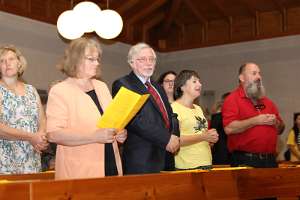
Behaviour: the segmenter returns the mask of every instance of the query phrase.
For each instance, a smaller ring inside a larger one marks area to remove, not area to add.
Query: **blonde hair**
[[[27,62],[25,58],[19,49],[18,50],[15,46],[11,45],[8,45],[0,47],[0,58],[5,54],[10,51],[14,53],[15,53],[15,54],[17,58],[20,63],[20,65],[18,67],[18,78],[20,78],[23,74],[25,70],[27,67]],[[2,75],[0,71],[0,78],[2,78]]]
[[[77,73],[77,68],[80,63],[84,57],[85,56],[85,52],[87,48],[96,48],[99,54],[99,58],[103,57],[102,56],[102,50],[100,44],[96,39],[84,37],[82,37],[72,41],[66,49],[65,52],[64,57],[61,63],[57,66],[59,70],[63,72],[65,74],[70,77],[76,77]],[[99,64],[99,68],[98,66],[97,71],[96,78],[100,78],[100,62]]]

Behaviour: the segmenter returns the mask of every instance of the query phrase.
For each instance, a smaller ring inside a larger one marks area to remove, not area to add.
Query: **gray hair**
[[[131,47],[128,53],[128,55],[127,60],[129,64],[131,64],[133,59],[141,50],[146,48],[150,48],[153,52],[154,57],[156,58],[156,56],[155,52],[151,46],[145,43],[137,43],[137,44]]]

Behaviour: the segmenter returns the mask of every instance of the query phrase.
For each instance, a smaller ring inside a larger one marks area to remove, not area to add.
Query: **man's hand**
[[[179,137],[176,137],[178,136],[172,134],[168,143],[166,147],[166,150],[172,153],[174,153],[179,149],[180,145],[180,141]]]
[[[272,114],[260,114],[255,117],[254,118],[257,125],[275,125],[277,120],[276,117],[276,115]]]

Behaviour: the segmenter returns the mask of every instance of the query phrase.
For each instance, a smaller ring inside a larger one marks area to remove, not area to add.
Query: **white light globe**
[[[98,17],[95,28],[95,32],[101,37],[105,39],[111,39],[116,37],[121,33],[123,26],[123,21],[121,17],[117,12],[113,10],[107,9],[108,10],[103,10]]]
[[[57,27],[58,31],[62,37],[63,37],[70,40],[76,39],[82,36],[84,33],[83,29],[79,26],[78,27],[79,16],[77,16],[72,10],[68,10],[64,12],[58,17],[57,23]]]
[[[97,17],[101,11],[100,7],[96,4],[92,2],[86,1],[85,1],[76,5],[73,9],[77,16],[80,16],[82,19],[81,23],[80,21],[80,26],[83,26],[85,32],[93,32],[95,29],[95,24]]]

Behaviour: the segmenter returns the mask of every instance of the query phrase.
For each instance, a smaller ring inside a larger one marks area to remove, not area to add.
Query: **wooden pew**
[[[251,199],[252,198],[256,198],[258,195],[260,198],[267,197],[272,197],[272,196],[281,198],[294,197],[300,196],[300,168],[280,168],[276,169],[261,169],[241,171],[238,175],[237,182],[239,189],[239,193],[241,198]]]
[[[18,174],[0,175],[0,180],[14,181],[19,180],[41,180],[54,179],[54,171],[48,171],[50,172],[46,172],[31,174]]]
[[[32,174],[21,174],[17,175],[17,174],[4,175],[0,175],[0,199],[21,200],[30,200],[30,192],[31,180],[54,180],[54,173],[53,171],[51,172],[47,172]]]
[[[124,200],[127,199],[133,200],[146,199],[168,199],[172,198],[173,200],[194,199],[205,199],[204,193],[198,185],[193,184],[193,178],[191,173],[187,174],[166,174],[144,175],[135,176],[111,177],[96,179],[90,179],[66,181],[50,181],[32,182],[32,194],[33,200],[38,199],[42,200],[59,199],[81,199],[96,200],[103,199],[107,200],[114,199],[120,199]]]
[[[75,199],[92,200],[105,199],[109,200],[113,199],[120,200],[130,199],[134,200],[143,199],[153,199],[158,200],[163,199],[182,200],[197,199],[210,200],[218,199],[226,200],[249,199],[273,197],[279,197],[280,200],[293,199],[300,195],[300,168],[281,168],[276,169],[254,169],[232,170],[222,170],[206,172],[201,171],[174,173],[167,173],[144,175],[117,177],[110,177],[94,179],[66,180],[55,181],[50,179],[42,180],[32,180],[28,181],[17,179],[18,181],[5,182],[0,184],[0,199],[50,200],[55,199],[68,200]]]

